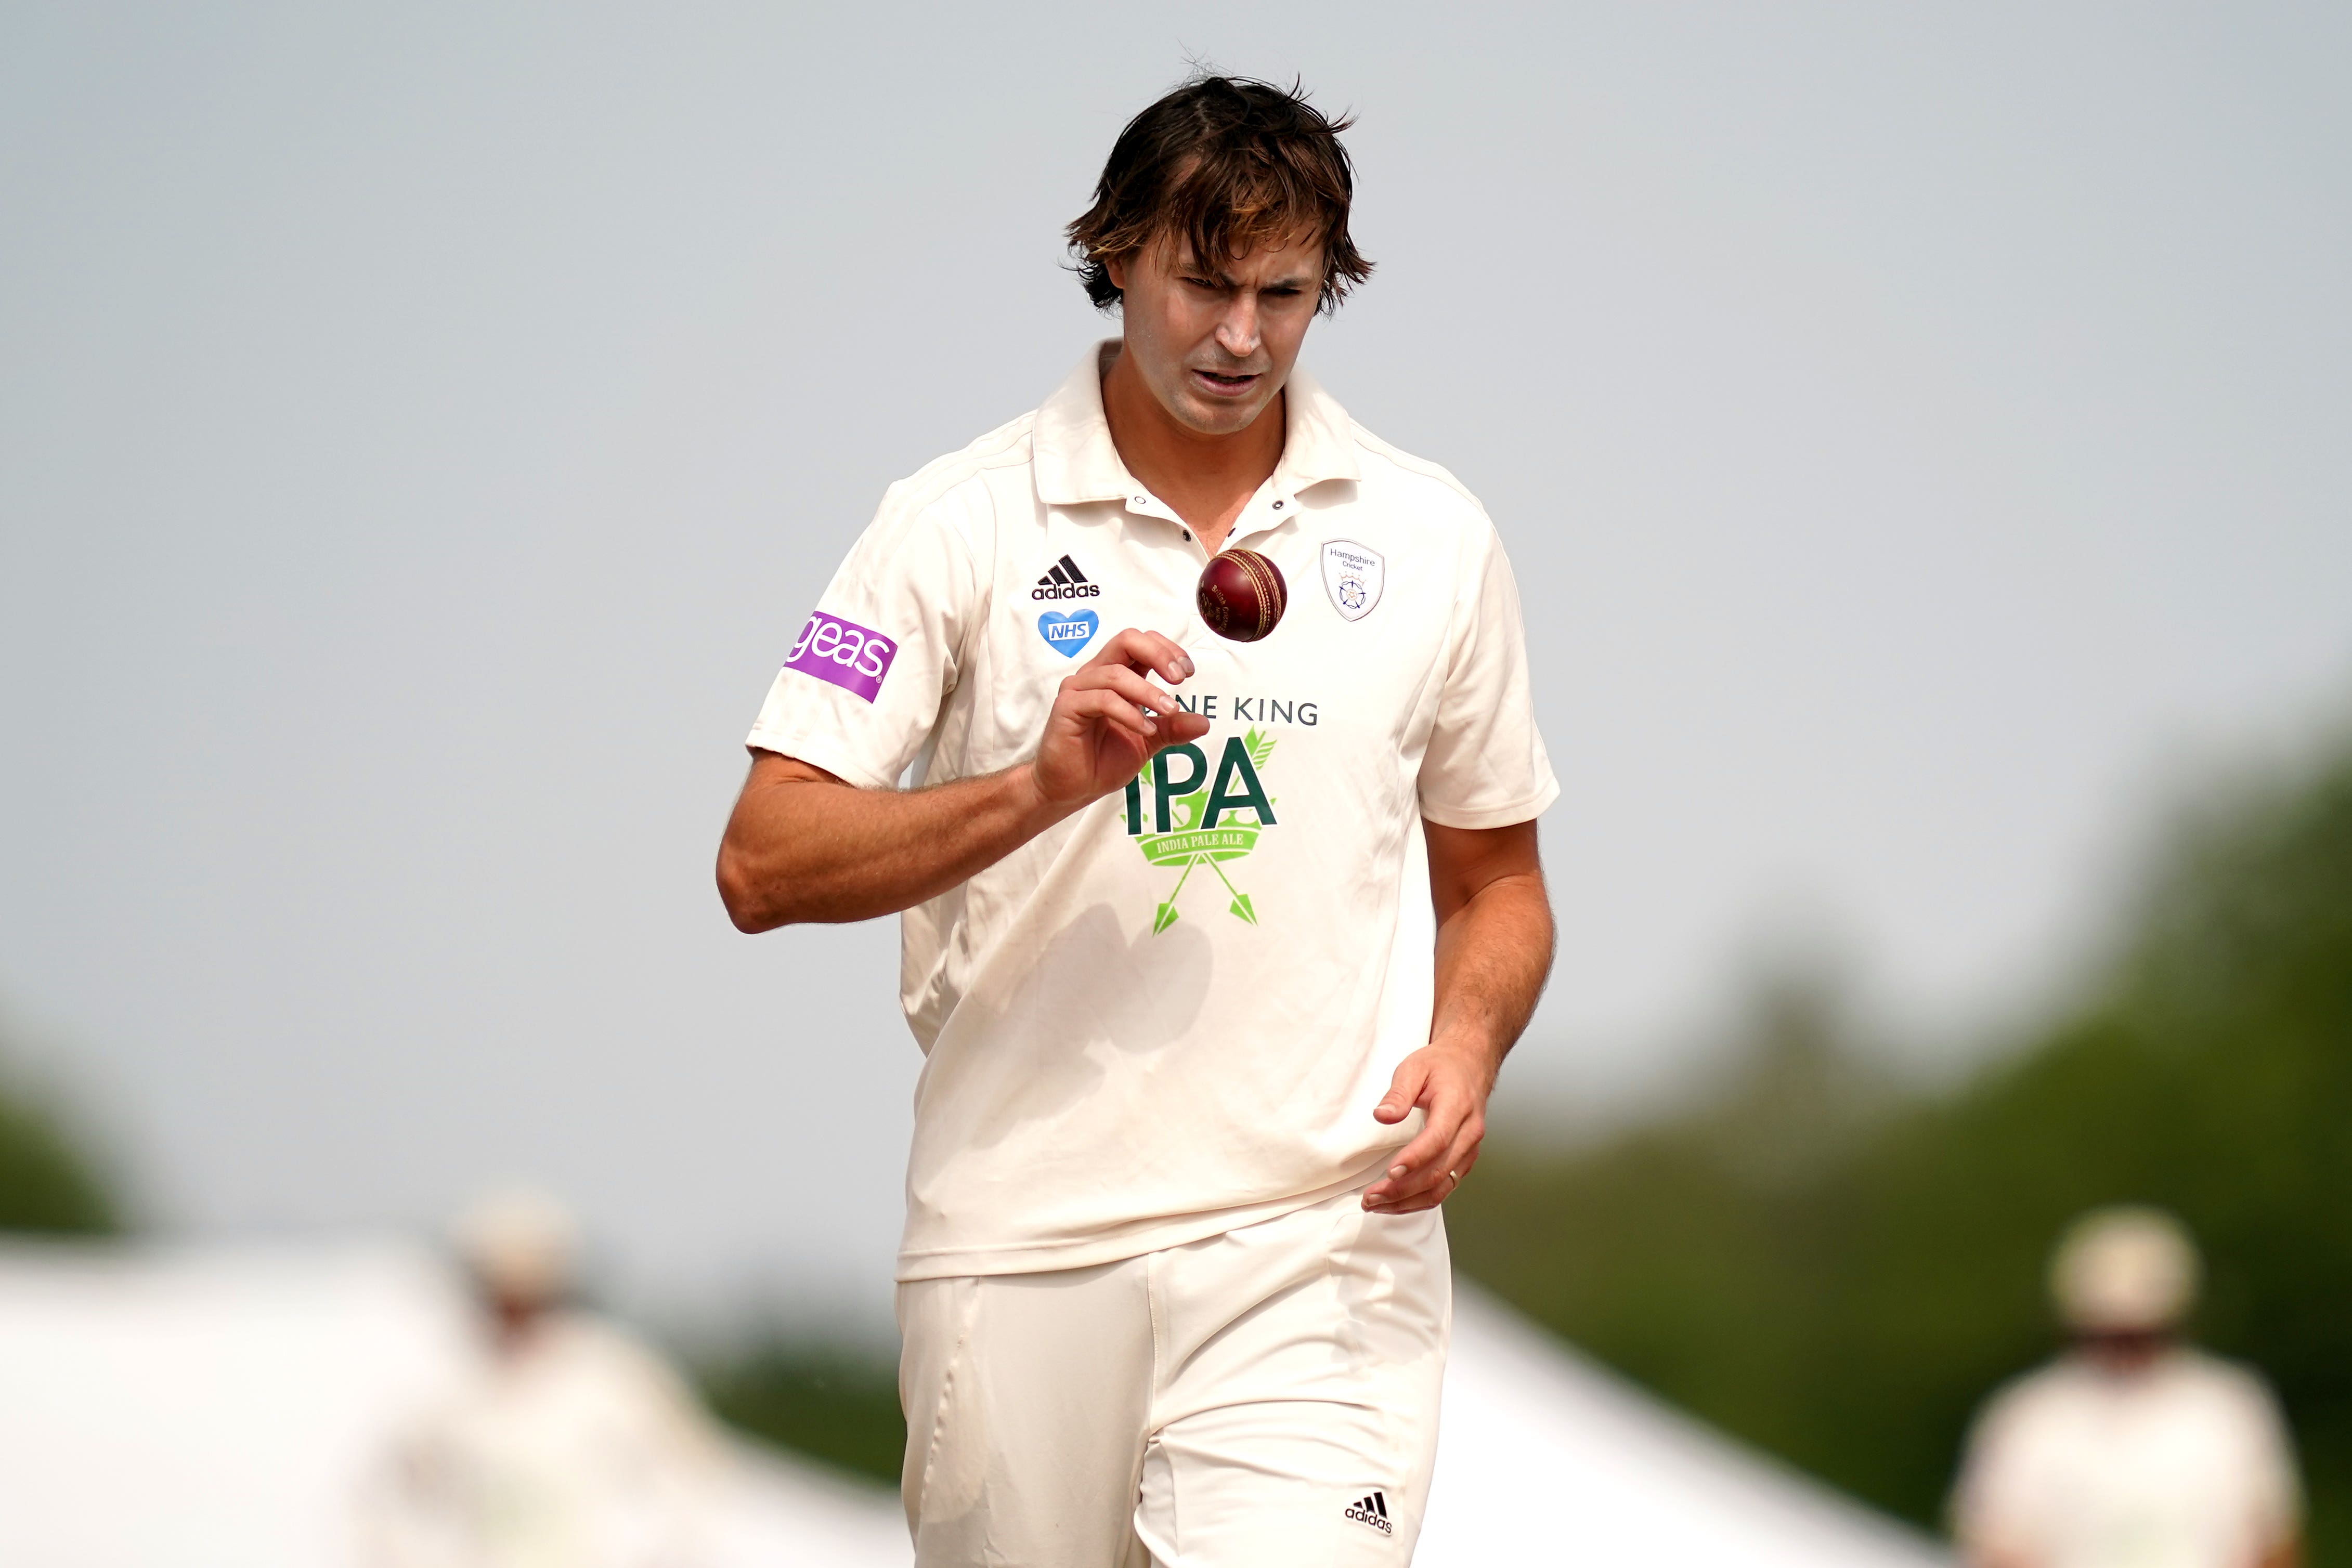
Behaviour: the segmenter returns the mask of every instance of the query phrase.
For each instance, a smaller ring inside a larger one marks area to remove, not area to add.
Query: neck
[[[1211,554],[1220,550],[1248,499],[1273,473],[1285,445],[1286,392],[1278,393],[1245,429],[1224,434],[1206,434],[1178,423],[1152,394],[1124,352],[1119,352],[1103,380],[1103,404],[1112,440],[1128,470],[1155,496],[1175,510]]]
[[[2165,1330],[2082,1334],[2076,1338],[2076,1350],[2094,1366],[2113,1375],[2133,1375],[2158,1364],[2175,1346],[2175,1339]]]

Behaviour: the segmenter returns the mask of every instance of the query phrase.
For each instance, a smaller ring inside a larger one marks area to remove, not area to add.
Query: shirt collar
[[[1108,427],[1100,392],[1103,370],[1116,340],[1095,345],[1040,409],[1033,430],[1033,464],[1038,495],[1048,506],[1128,499],[1144,493],[1119,456]],[[1271,481],[1274,491],[1286,497],[1328,479],[1360,479],[1351,423],[1343,408],[1302,371],[1295,367],[1286,382],[1285,447]]]

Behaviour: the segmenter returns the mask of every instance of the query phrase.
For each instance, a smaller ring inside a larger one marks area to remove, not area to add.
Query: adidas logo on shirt
[[[1032,592],[1033,600],[1065,600],[1099,596],[1099,587],[1087,579],[1069,555],[1065,554],[1038,581]]]
[[[1382,1492],[1375,1490],[1348,1506],[1344,1511],[1344,1518],[1374,1529],[1385,1535],[1392,1534],[1393,1528],[1389,1517]]]

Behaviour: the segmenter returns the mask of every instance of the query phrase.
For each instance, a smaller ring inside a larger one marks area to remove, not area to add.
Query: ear
[[[1108,259],[1105,264],[1106,273],[1111,284],[1124,293],[1129,286],[1129,257],[1121,256]]]

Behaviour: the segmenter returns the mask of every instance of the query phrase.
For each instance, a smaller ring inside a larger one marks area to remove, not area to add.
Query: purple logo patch
[[[898,647],[890,638],[819,611],[813,614],[783,665],[840,686],[870,703],[876,699]]]

